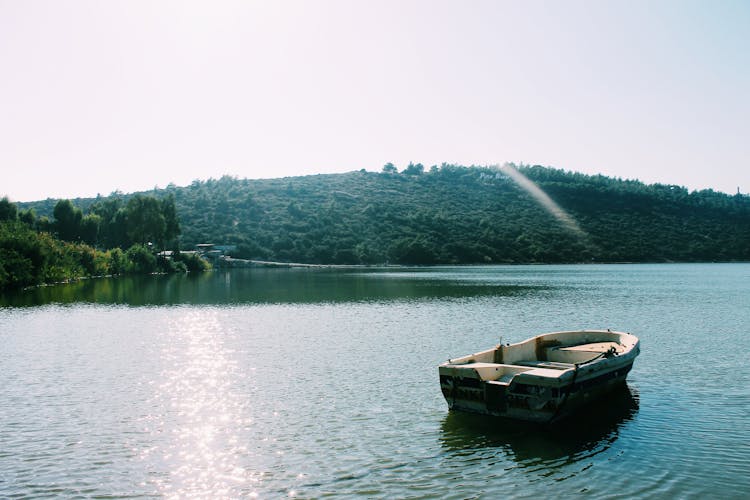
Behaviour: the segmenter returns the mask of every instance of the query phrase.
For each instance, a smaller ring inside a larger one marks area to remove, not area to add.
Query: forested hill
[[[303,263],[360,264],[394,263],[419,264],[574,262],[750,261],[750,196],[730,195],[709,190],[689,192],[682,187],[583,175],[544,167],[519,167],[520,171],[559,204],[583,230],[578,233],[561,223],[499,169],[445,165],[425,171],[418,163],[398,172],[389,164],[382,173],[358,172],[264,180],[251,180],[226,177],[148,192],[159,197],[173,194],[182,230],[180,248],[189,249],[198,242],[237,246],[233,257]],[[38,215],[50,214],[52,201],[18,204],[36,209]],[[85,211],[96,199],[81,199],[73,202]]]

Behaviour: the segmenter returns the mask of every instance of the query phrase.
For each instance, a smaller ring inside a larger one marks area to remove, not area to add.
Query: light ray
[[[528,193],[546,210],[559,221],[565,227],[580,237],[588,239],[588,235],[570,215],[533,182],[520,172],[516,168],[513,164],[507,163],[502,166],[496,167],[501,172],[509,177],[520,187]]]

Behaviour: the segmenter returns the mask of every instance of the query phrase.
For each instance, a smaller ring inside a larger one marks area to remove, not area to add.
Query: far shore
[[[682,262],[677,261],[659,262],[589,262],[555,263],[548,262],[522,263],[455,264],[414,265],[390,264],[318,264],[270,261],[247,259],[235,259],[228,256],[221,259],[222,264],[218,265],[204,272],[232,269],[268,268],[285,269],[297,268],[306,269],[400,269],[417,267],[421,268],[442,267],[470,267],[493,266],[536,266],[559,265],[624,265],[651,264],[655,265],[670,264],[746,264],[750,261],[720,261]],[[69,284],[85,280],[108,278],[117,278],[127,276],[135,276],[139,274],[106,274],[108,275],[85,276],[74,277],[60,281],[44,283],[20,288],[20,290],[28,290],[36,288]],[[155,272],[147,274],[153,276],[178,274],[178,273]],[[12,292],[12,289],[5,289],[0,292]],[[187,273],[184,274],[199,274],[200,272]]]

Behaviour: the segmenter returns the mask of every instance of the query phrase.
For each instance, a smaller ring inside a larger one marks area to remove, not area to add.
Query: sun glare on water
[[[139,459],[152,461],[160,471],[151,481],[161,495],[173,498],[199,497],[208,498],[230,497],[240,490],[251,496],[258,480],[236,461],[250,452],[237,432],[252,423],[246,418],[247,401],[234,390],[233,385],[238,378],[239,368],[223,341],[224,333],[214,311],[194,311],[186,314],[173,323],[167,343],[162,351],[163,369],[159,383],[154,388],[153,407],[159,410],[145,419],[149,431],[159,444],[153,448],[141,451]]]

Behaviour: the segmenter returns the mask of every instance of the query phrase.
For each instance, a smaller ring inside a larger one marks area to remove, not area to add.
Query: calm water
[[[578,494],[595,498],[750,498],[750,365],[746,340],[750,335],[750,264],[531,266],[385,270],[241,270],[207,275],[94,280],[0,296],[0,497],[82,496],[119,497],[317,497],[328,496],[486,498],[537,498]],[[591,410],[586,418],[549,429],[448,412],[439,388],[436,366],[445,359],[487,348],[500,341],[519,341],[537,333],[587,327],[626,330],[641,337],[642,349],[625,389]]]

